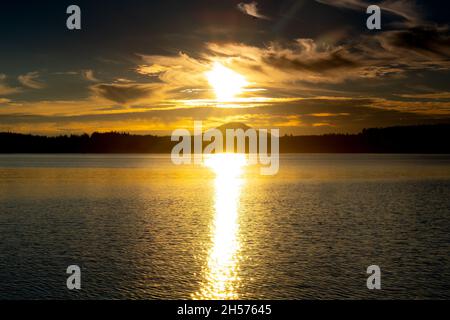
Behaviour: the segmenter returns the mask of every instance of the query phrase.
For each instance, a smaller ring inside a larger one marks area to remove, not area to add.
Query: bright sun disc
[[[248,85],[248,83],[245,78],[241,75],[217,62],[215,62],[212,70],[206,73],[206,76],[210,85],[212,86],[215,92],[218,101],[231,101],[239,94],[243,92],[242,88]]]

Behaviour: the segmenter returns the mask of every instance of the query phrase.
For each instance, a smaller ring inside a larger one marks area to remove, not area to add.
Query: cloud
[[[136,68],[136,72],[158,79],[174,100],[182,97],[199,99],[212,97],[212,93],[205,77],[205,72],[209,71],[215,62],[219,62],[244,76],[250,84],[245,96],[261,96],[256,89],[265,89],[270,95],[278,92],[294,96],[310,91],[310,87],[304,90],[308,84],[330,85],[365,79],[379,80],[386,79],[400,79],[409,71],[428,70],[448,70],[450,66],[448,55],[450,44],[447,28],[415,27],[415,28],[382,32],[375,35],[363,35],[355,41],[332,44],[312,39],[297,39],[293,41],[285,41],[271,42],[264,46],[253,46],[242,43],[207,43],[202,53],[197,53],[195,58],[185,53],[171,56],[141,55],[143,63]],[[316,90],[321,88],[316,86]]]
[[[76,75],[80,74],[76,71],[60,71],[58,72],[54,72],[55,75]]]
[[[445,114],[440,104],[433,103],[425,105],[421,103],[369,98],[357,99],[345,97],[339,99],[313,98],[252,108],[224,108],[208,107],[180,108],[165,110],[136,111],[132,109],[112,108],[107,110],[86,109],[81,115],[72,112],[81,106],[80,101],[65,102],[66,105],[75,108],[61,113],[61,106],[64,102],[56,101],[45,102],[46,106],[41,106],[33,104],[17,107],[17,112],[3,113],[0,107],[0,131],[10,130],[15,131],[56,133],[62,128],[70,132],[117,131],[141,132],[158,131],[168,135],[175,128],[191,128],[194,120],[203,120],[206,127],[216,126],[227,122],[240,121],[257,128],[267,128],[278,127],[282,129],[282,133],[308,134],[338,132],[357,132],[366,127],[374,127],[404,124],[431,123],[443,122],[450,114],[450,110],[448,106]],[[37,115],[32,113],[36,108],[48,111]],[[95,108],[95,103],[91,100],[91,107]]]
[[[24,75],[20,75],[18,78],[19,82],[23,85],[30,88],[35,89],[41,89],[45,87],[45,84],[37,80],[35,80],[39,78],[39,73],[37,72],[30,72]]]
[[[265,47],[257,47],[240,44],[209,44],[208,48],[217,56],[221,57],[235,70],[250,77],[249,81],[259,83],[263,86],[275,87],[282,87],[288,85],[292,87],[295,83],[303,82],[316,83],[341,83],[350,79],[373,78],[383,75],[388,76],[393,73],[392,66],[386,65],[385,61],[377,61],[368,56],[361,50],[357,52],[349,46],[341,45],[318,44],[314,39],[298,39],[291,42],[274,42]]]
[[[238,9],[245,14],[246,14],[255,18],[267,20],[270,20],[270,18],[260,13],[259,11],[257,2],[253,1],[255,2],[247,3],[239,3],[237,6]]]
[[[320,82],[327,83],[339,83],[349,78],[362,77],[369,77],[374,73],[369,70],[364,70],[365,66],[359,61],[360,57],[353,55],[347,48],[339,46],[334,47],[318,46],[313,39],[298,39],[288,43],[272,43],[264,47],[251,46],[240,43],[210,43],[206,45],[206,49],[203,54],[196,58],[183,53],[173,56],[141,56],[145,63],[139,66],[136,71],[141,74],[146,74],[152,77],[156,76],[168,89],[174,92],[189,92],[188,88],[202,89],[194,91],[197,95],[202,92],[206,94],[210,88],[206,80],[205,73],[210,70],[216,61],[221,63],[246,77],[247,82],[258,84],[261,88],[282,88],[300,81],[316,83]]]
[[[413,57],[409,57],[409,60],[420,60],[426,62],[437,64],[439,63],[448,65],[450,57],[450,36],[448,27],[426,26],[419,27],[415,27],[402,30],[387,31],[376,37],[380,44],[386,51],[401,54],[400,57],[406,57],[403,55],[414,55]]]
[[[450,114],[450,102],[434,101],[430,101],[426,102],[422,101],[403,101],[391,100],[382,98],[378,98],[373,101],[372,107],[377,108],[388,110],[394,110],[411,113],[417,114],[432,115],[443,115],[448,117]]]
[[[160,89],[160,85],[156,84],[130,83],[112,83],[110,84],[104,83],[96,85],[92,86],[91,89],[97,97],[101,97],[110,101],[121,104],[128,104],[144,100],[149,100],[156,97],[161,92],[157,89]]]
[[[135,81],[125,78],[117,78],[113,81],[116,83],[132,83]]]
[[[331,117],[344,116],[348,116],[351,114],[347,113],[328,113],[324,112],[322,113],[314,113],[310,114],[310,116],[319,117]]]
[[[412,94],[399,94],[398,96],[403,98],[412,99],[418,99],[437,100],[445,100],[450,99],[450,92],[436,92],[432,93],[428,93]]]
[[[136,72],[143,75],[158,75],[166,71],[170,70],[170,67],[160,65],[156,64],[152,64],[154,65],[140,65],[136,68]]]
[[[137,73],[144,74],[151,76],[157,76],[161,81],[174,87],[178,87],[202,85],[206,83],[204,72],[208,71],[209,65],[209,58],[194,58],[185,53],[181,52],[176,55],[171,56],[151,55],[142,55],[141,57],[144,63],[137,68]]]
[[[364,1],[358,0],[316,0],[317,2],[328,5],[338,7],[347,8],[356,10],[357,9],[367,8],[368,4],[367,6]]]
[[[95,77],[94,72],[94,71],[89,69],[87,70],[83,70],[82,73],[83,78],[89,81],[94,82],[98,82],[99,80]]]
[[[414,0],[385,0],[378,4],[382,10],[385,10],[391,13],[402,17],[407,20],[411,23],[417,24],[422,22],[422,18],[420,14],[423,11],[417,7]]]
[[[376,81],[406,79],[413,73],[450,70],[450,36],[448,27],[425,22],[420,15],[415,1],[397,0],[386,0],[376,3],[392,15],[403,18],[406,22],[393,24],[393,28],[373,33],[352,34],[352,37],[338,35],[330,41],[323,35],[313,39],[304,38],[267,42],[263,45],[249,45],[245,43],[219,42],[206,43],[206,49],[189,54],[183,53],[172,56],[142,56],[144,63],[138,66],[136,72],[156,78],[162,82],[175,99],[185,93],[187,99],[207,99],[211,92],[204,75],[211,67],[217,61],[243,75],[250,84],[244,94],[246,96],[261,96],[257,93],[253,94],[251,90],[264,89],[267,95],[297,97],[308,94],[312,90],[317,90],[313,95],[327,88],[333,90],[333,84],[338,92],[348,82],[363,80],[372,81],[361,81],[357,86],[366,86],[369,92]],[[361,0],[315,0],[323,4],[355,10],[361,10],[362,14],[371,3]],[[240,2],[239,10],[254,17],[261,15],[258,11],[257,2],[244,3]]]
[[[7,95],[14,94],[20,91],[18,88],[15,88],[10,86],[5,83],[5,81],[7,77],[5,74],[0,74],[0,96],[3,95]]]
[[[388,12],[392,14],[403,18],[408,21],[409,24],[416,24],[421,23],[422,19],[419,13],[420,11],[415,4],[415,1],[409,0],[387,0],[376,3],[381,9]],[[362,0],[316,0],[317,2],[328,5],[336,7],[345,8],[365,12],[368,7],[374,3],[369,2]]]
[[[291,70],[315,73],[328,73],[326,72],[342,69],[352,69],[358,67],[359,63],[352,58],[349,52],[342,48],[336,48],[328,51],[318,51],[315,43],[310,39],[302,39],[298,41],[299,51],[275,50],[266,53],[262,60],[266,64],[282,70]]]

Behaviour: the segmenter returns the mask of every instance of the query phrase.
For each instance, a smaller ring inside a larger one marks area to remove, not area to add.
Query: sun
[[[218,101],[224,102],[231,101],[238,95],[242,93],[244,87],[248,85],[248,83],[245,78],[245,77],[228,68],[224,66],[219,62],[215,62],[212,69],[208,72],[206,72],[206,77],[209,83],[213,87]]]

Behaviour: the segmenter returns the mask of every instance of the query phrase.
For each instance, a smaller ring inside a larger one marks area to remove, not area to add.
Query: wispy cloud
[[[385,0],[376,4],[382,9],[390,13],[406,19],[409,23],[418,24],[422,19],[419,13],[420,11],[413,0]],[[346,8],[354,10],[360,10],[365,13],[366,8],[372,4],[374,4],[369,1],[359,0],[316,0],[317,2],[337,7]]]
[[[237,7],[243,13],[258,19],[270,20],[271,19],[267,16],[260,13],[258,8],[258,4],[255,0],[254,2],[248,3],[239,3]]]
[[[398,94],[399,97],[410,99],[417,99],[436,100],[445,100],[450,99],[450,92],[444,91],[446,92],[421,93],[415,94]]]
[[[86,70],[83,70],[82,73],[83,78],[89,81],[93,82],[97,82],[99,81],[95,76],[94,71],[90,69]]]
[[[59,72],[54,72],[55,75],[76,75],[80,74],[76,71],[57,71]]]
[[[166,71],[170,70],[170,68],[169,67],[156,64],[152,64],[154,65],[140,65],[136,68],[136,72],[143,75],[154,75],[156,76]]]
[[[382,98],[378,98],[373,101],[372,107],[377,108],[388,110],[394,110],[398,111],[418,114],[431,115],[443,115],[447,117],[450,115],[450,102],[434,101],[405,101],[391,100]]]
[[[26,87],[28,87],[34,89],[41,89],[45,87],[45,84],[36,79],[40,78],[39,77],[39,73],[37,72],[30,72],[24,75],[20,75],[18,78],[19,82]]]

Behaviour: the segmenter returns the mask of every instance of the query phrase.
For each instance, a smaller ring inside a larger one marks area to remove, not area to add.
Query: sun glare
[[[228,153],[219,153],[217,154],[212,154],[205,158],[204,162],[206,166],[210,168],[215,172],[218,177],[230,178],[234,178],[240,176],[242,172],[243,167],[247,164],[246,156],[244,154]]]
[[[248,85],[248,83],[245,78],[241,75],[217,62],[215,62],[212,70],[206,73],[206,76],[210,85],[212,86],[215,92],[218,101],[224,102],[228,101],[232,101],[236,96],[242,93],[244,87]]]
[[[247,163],[245,154],[234,154],[213,154],[205,159],[205,166],[211,169],[215,174],[215,214],[211,226],[211,246],[208,256],[207,266],[204,272],[204,281],[199,292],[193,295],[194,299],[218,300],[229,299],[238,299],[238,294],[236,291],[240,284],[239,272],[240,250],[239,219],[239,200],[242,186],[245,180],[243,176],[243,170]]]

